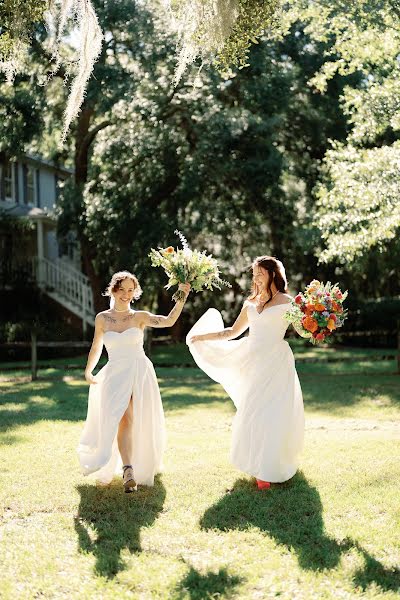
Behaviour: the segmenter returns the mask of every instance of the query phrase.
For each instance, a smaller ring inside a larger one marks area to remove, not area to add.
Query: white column
[[[85,282],[80,282],[82,293],[82,324],[83,332],[82,330],[84,340],[86,339],[87,329],[87,293],[86,286]]]
[[[43,223],[41,220],[37,220],[37,248],[38,264],[37,279],[39,287],[43,286],[45,281],[44,272],[44,238]]]

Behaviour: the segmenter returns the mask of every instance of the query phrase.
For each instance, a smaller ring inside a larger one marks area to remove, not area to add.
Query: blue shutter
[[[36,170],[36,206],[40,208],[41,206],[40,187],[40,170],[38,167]]]
[[[28,204],[28,199],[27,182],[28,168],[26,164],[24,162],[23,167],[23,200],[24,204]]]
[[[15,202],[19,204],[19,173],[18,162],[17,162],[13,164],[14,172],[14,184]]]

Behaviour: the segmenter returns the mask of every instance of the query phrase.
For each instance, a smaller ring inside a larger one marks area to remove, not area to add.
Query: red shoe
[[[258,489],[260,490],[267,489],[271,487],[271,483],[269,482],[257,479],[256,480]]]

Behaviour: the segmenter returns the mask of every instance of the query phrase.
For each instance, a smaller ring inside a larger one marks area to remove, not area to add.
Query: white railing
[[[92,291],[87,277],[78,270],[71,266],[53,262],[45,258],[38,258],[36,268],[36,280],[40,288],[57,298],[64,299],[70,305],[75,308],[74,312],[85,320],[91,320],[94,314],[93,299]]]

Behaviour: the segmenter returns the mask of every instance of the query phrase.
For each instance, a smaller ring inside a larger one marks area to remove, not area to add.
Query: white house
[[[31,155],[25,155],[17,160],[10,160],[5,154],[0,154],[0,214],[28,220],[33,225],[32,230],[22,237],[16,235],[15,231],[2,228],[0,235],[0,247],[1,259],[0,268],[2,285],[6,286],[17,274],[25,274],[34,280],[40,288],[54,300],[77,316],[82,319],[83,329],[94,322],[93,299],[88,279],[81,271],[79,246],[72,232],[66,239],[60,241],[57,236],[57,223],[56,208],[61,184],[71,175],[72,171]]]

